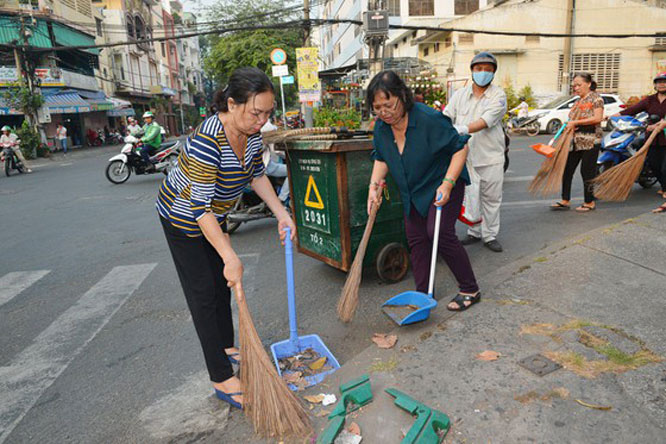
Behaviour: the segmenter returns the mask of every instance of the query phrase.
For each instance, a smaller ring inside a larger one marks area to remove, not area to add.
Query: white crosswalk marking
[[[141,284],[155,267],[156,263],[115,267],[101,280],[81,297],[78,302],[63,313],[53,323],[37,336],[31,345],[24,350],[6,366],[0,367],[0,437],[0,443],[4,442],[16,426],[45,391],[67,367],[72,361],[108,322],[129,297]]]
[[[5,275],[0,279],[0,307],[14,298],[14,297],[49,273],[49,270],[38,270],[36,271],[28,271],[12,272]]]

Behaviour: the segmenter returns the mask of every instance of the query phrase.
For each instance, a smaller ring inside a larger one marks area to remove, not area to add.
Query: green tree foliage
[[[204,61],[205,73],[216,82],[219,87],[226,84],[231,73],[237,68],[249,66],[256,67],[264,71],[272,78],[270,55],[271,50],[278,47],[285,50],[290,73],[294,74],[296,66],[295,48],[303,46],[303,29],[289,28],[288,29],[250,30],[209,36]],[[279,23],[300,18],[289,13],[286,3],[282,0],[220,0],[217,4],[209,9],[207,16],[214,21],[219,21],[221,28],[260,24]],[[284,88],[288,104],[295,98],[295,89],[292,85]],[[277,91],[279,91],[279,84],[273,78]],[[279,14],[274,14],[275,11],[287,11]]]
[[[45,150],[42,146],[38,132],[34,128],[30,126],[26,119],[24,120],[21,126],[16,130],[16,134],[20,141],[19,146],[26,159],[33,159],[35,152],[39,157],[44,157],[48,155],[48,150]]]
[[[360,128],[361,122],[361,113],[352,108],[321,107],[314,110],[314,127],[327,127],[331,126],[338,127],[346,127],[349,129],[356,129]]]

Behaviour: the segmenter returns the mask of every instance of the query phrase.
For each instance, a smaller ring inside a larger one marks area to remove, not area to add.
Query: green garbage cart
[[[367,196],[373,162],[370,157],[372,142],[368,139],[351,139],[347,140],[337,140],[289,141],[286,147],[292,211],[295,216],[298,234],[297,239],[298,251],[315,258],[343,271],[349,271],[364,231],[367,218]],[[403,218],[403,206],[395,183],[389,178],[384,200],[378,214],[366,252],[364,266],[375,265],[379,278],[386,282],[397,282],[404,278],[409,266],[409,258]]]

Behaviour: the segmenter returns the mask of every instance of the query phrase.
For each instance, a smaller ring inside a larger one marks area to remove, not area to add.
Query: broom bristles
[[[279,376],[274,365],[265,350],[254,325],[241,285],[236,285],[235,292],[239,314],[239,327],[241,362],[240,371],[240,377],[243,390],[243,405],[245,414],[249,417],[257,434],[264,437],[304,437],[309,435],[312,430],[308,414],[299,400]]]
[[[640,175],[649,149],[653,141],[656,137],[659,131],[653,131],[644,144],[636,154],[629,159],[605,171],[593,180],[595,197],[605,200],[612,201],[623,201],[627,199],[634,184]]]
[[[362,267],[365,253],[376,217],[379,208],[381,204],[381,199],[378,204],[373,204],[371,208],[370,214],[360,243],[339,300],[337,307],[338,318],[343,322],[347,323],[351,321],[356,311],[358,304],[358,293],[362,275]]]
[[[290,129],[279,129],[262,133],[263,142],[268,144],[275,143],[281,143],[291,139],[306,135],[329,134],[332,132],[332,128],[328,127],[316,127],[312,128]]]
[[[560,188],[569,153],[570,144],[573,137],[573,131],[567,128],[563,134],[557,141],[554,147],[556,150],[554,154],[551,158],[546,158],[532,181],[528,187],[528,191],[533,194],[540,194],[544,196],[556,193]]]

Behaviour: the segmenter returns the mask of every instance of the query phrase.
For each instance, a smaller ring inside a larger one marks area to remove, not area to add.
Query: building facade
[[[497,56],[499,64],[496,80],[504,87],[511,85],[517,90],[527,85],[531,86],[537,98],[546,100],[559,95],[569,94],[571,78],[575,72],[585,71],[593,74],[600,91],[619,94],[624,100],[653,92],[652,79],[657,72],[666,70],[666,2],[658,0],[589,0],[582,2],[551,0],[512,0],[488,6],[464,17],[444,23],[448,27],[467,29],[494,29],[532,33],[620,34],[664,33],[664,37],[611,39],[607,38],[551,38],[535,36],[504,36],[450,32],[429,33],[418,41],[419,56],[434,67],[440,80],[455,86],[462,85],[470,79],[469,63],[475,54],[483,50],[491,51]],[[571,14],[567,14],[567,5],[576,4]]]

